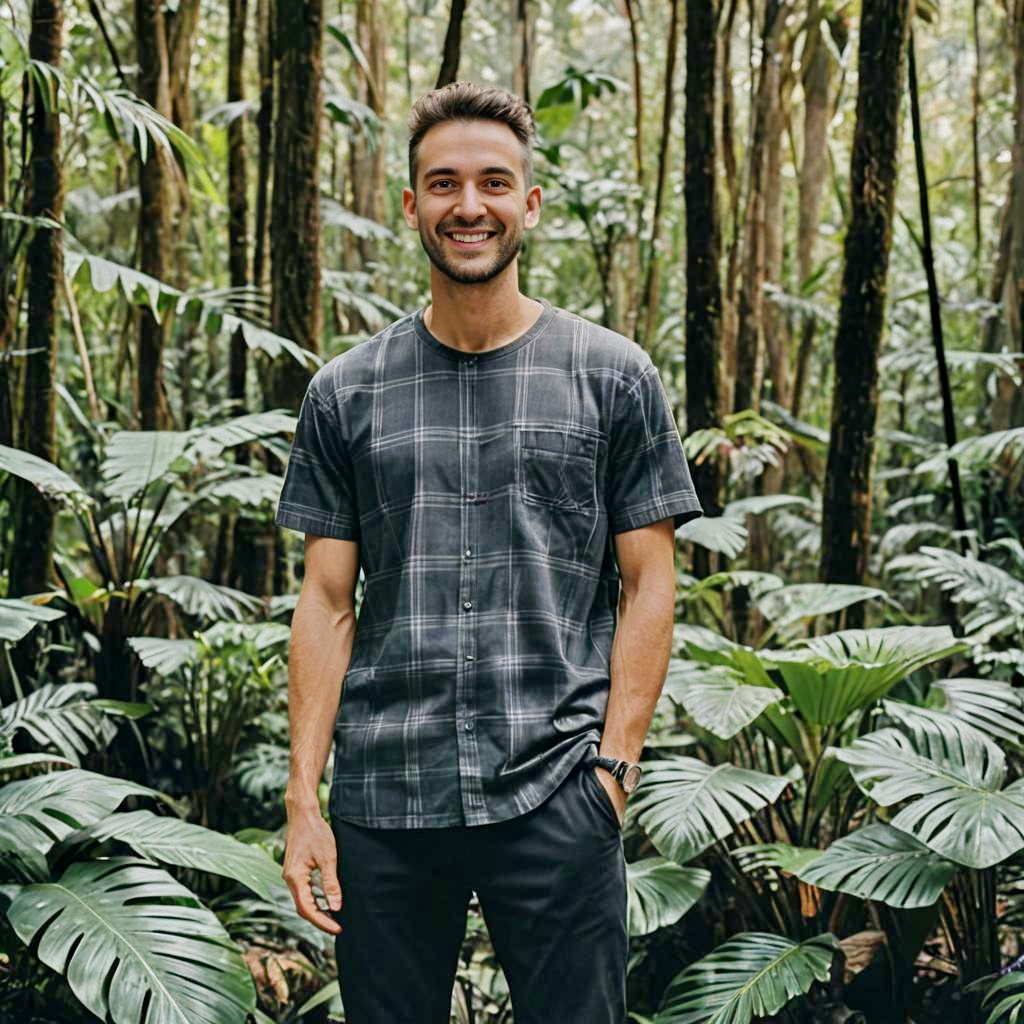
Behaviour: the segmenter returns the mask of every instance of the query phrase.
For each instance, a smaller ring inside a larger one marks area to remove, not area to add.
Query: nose
[[[472,182],[467,182],[461,190],[457,203],[453,212],[464,219],[469,221],[474,220],[483,214],[484,208],[480,195],[475,186]]]

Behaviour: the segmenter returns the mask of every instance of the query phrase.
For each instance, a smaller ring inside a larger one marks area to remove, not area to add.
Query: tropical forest
[[[628,893],[630,1024],[1015,1024],[1024,1009],[1024,0],[93,0],[4,0],[0,5],[0,1024],[336,1024],[346,1021],[332,937],[299,914],[281,872],[287,834],[289,626],[303,578],[303,536],[273,524],[303,394],[316,369],[430,301],[429,263],[403,216],[410,107],[425,91],[458,80],[502,87],[528,101],[537,123],[533,168],[544,206],[518,257],[519,289],[621,334],[651,357],[669,398],[704,514],[676,530],[673,649],[622,826]],[[514,1024],[510,991],[474,894],[452,989],[451,1024]],[[318,794],[326,816],[333,774],[329,758]]]

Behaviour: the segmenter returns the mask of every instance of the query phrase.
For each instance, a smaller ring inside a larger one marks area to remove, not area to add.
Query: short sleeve
[[[313,378],[302,401],[275,520],[276,525],[319,536],[359,541],[360,531],[353,470],[346,445],[336,417],[318,398]]]
[[[703,514],[693,483],[671,407],[657,368],[651,363],[616,402],[609,453],[606,487],[606,506],[610,530],[613,534],[641,527],[672,516],[675,528]]]

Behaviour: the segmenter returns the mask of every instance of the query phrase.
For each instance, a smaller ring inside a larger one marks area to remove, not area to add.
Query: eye
[[[506,182],[501,179],[490,179],[487,183],[488,187],[501,188],[508,187]]]
[[[436,188],[443,185],[451,185],[455,184],[450,180],[448,179],[438,179],[433,182],[431,186],[432,188]]]

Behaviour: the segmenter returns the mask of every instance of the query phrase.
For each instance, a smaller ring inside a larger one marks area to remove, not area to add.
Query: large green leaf
[[[642,780],[627,806],[627,815],[639,821],[660,854],[683,865],[718,840],[731,835],[736,826],[776,800],[789,784],[790,780],[725,764],[713,766],[694,758],[680,757],[672,759],[644,762]]]
[[[188,431],[120,431],[113,434],[107,446],[104,460],[100,468],[106,494],[116,499],[126,500],[144,491],[150,484],[168,477],[180,476],[200,462],[217,458],[229,448],[278,434],[294,431],[296,418],[279,410],[247,415],[210,426],[198,427]]]
[[[96,695],[96,687],[91,682],[55,684],[46,683],[19,700],[0,710],[0,742],[11,737],[19,730],[26,732],[39,746],[56,750],[72,763],[79,765],[82,757],[93,750],[105,748],[117,731],[107,719],[99,706],[95,706],[89,698]]]
[[[963,606],[961,614],[964,628],[974,643],[987,643],[992,637],[1005,633],[1013,634],[1024,627],[1024,582],[996,565],[940,548],[923,545],[917,553],[892,559],[886,568],[900,575],[909,575],[912,579],[933,581],[956,603]]]
[[[763,843],[733,849],[730,854],[736,859],[744,873],[756,873],[765,871],[780,872],[791,875],[798,874],[800,870],[821,857],[824,852],[816,848],[799,847],[783,843]]]
[[[219,1024],[242,1020],[255,1006],[254,983],[240,954],[213,913],[201,905],[192,893],[160,868],[132,857],[73,863],[57,882],[26,885],[8,907],[8,920],[24,943],[31,944],[40,960],[65,976],[76,997],[97,1016],[121,1024]]]
[[[52,499],[67,499],[73,502],[87,503],[90,499],[81,486],[67,474],[51,463],[31,453],[0,444],[0,472],[7,472],[34,485],[45,496]]]
[[[280,866],[260,848],[243,843],[232,837],[174,817],[160,816],[148,810],[138,810],[126,813],[115,813],[74,833],[63,841],[66,847],[114,839],[128,844],[139,855],[161,863],[194,868],[239,881],[265,899],[275,902],[288,893],[282,878]]]
[[[772,622],[776,629],[784,629],[806,619],[836,612],[870,599],[887,597],[885,591],[874,587],[821,583],[806,583],[789,585],[771,590],[757,598],[757,606],[764,616]]]
[[[40,623],[54,621],[63,617],[65,612],[19,599],[0,599],[0,642],[16,643],[22,639]]]
[[[134,651],[143,665],[163,675],[169,675],[188,664],[193,663],[199,656],[199,645],[195,640],[157,637],[129,637],[127,643]]]
[[[959,677],[939,680],[931,685],[944,695],[947,710],[951,715],[999,741],[1017,746],[1024,744],[1024,694],[1009,683],[993,680]]]
[[[777,1013],[793,999],[807,992],[815,981],[826,982],[837,947],[835,937],[828,932],[799,944],[788,938],[766,933],[742,933],[735,936],[706,957],[686,968],[675,977],[664,994],[653,1024],[745,1024]]]
[[[710,881],[710,872],[702,868],[685,867],[659,856],[652,856],[627,864],[629,934],[633,936],[646,935],[660,928],[672,925],[685,915],[697,902]]]
[[[957,729],[953,718],[944,732],[919,730],[913,740],[895,728],[887,728],[859,737],[850,746],[836,750],[836,757],[848,765],[860,789],[884,807],[912,800],[890,820],[893,827],[910,834],[937,853],[957,863],[978,869],[993,866],[1024,848],[1024,779],[1000,789],[1005,779],[1005,758],[996,746],[975,730]]]
[[[759,685],[748,685],[737,671],[726,666],[694,665],[681,687],[681,698],[686,711],[697,725],[723,739],[729,739],[756,720],[766,708],[784,698],[780,690]]]
[[[854,710],[867,707],[912,672],[935,661],[965,649],[948,627],[909,627],[896,626],[867,630],[847,630],[803,641],[801,646],[788,652],[772,652],[795,706],[806,719],[820,725],[840,724]]]
[[[143,795],[166,799],[157,791],[136,783],[77,768],[5,783],[0,789],[0,816],[16,816],[36,828],[35,848],[45,853],[56,840],[61,840],[77,828],[89,825],[107,816],[129,795]]]
[[[830,891],[836,891],[906,909],[929,906],[935,903],[956,871],[956,865],[933,852],[911,836],[885,824],[873,824],[838,839],[819,857],[796,872],[800,880]]]
[[[710,517],[703,516],[686,523],[677,530],[677,534],[681,539],[695,543],[709,550],[723,554],[730,558],[736,557],[746,546],[748,538],[748,531],[739,518],[727,516]]]
[[[229,587],[218,585],[197,577],[181,575],[134,581],[136,588],[157,593],[169,598],[187,614],[207,619],[242,619],[246,613],[257,613],[261,607],[260,601],[253,596]]]

